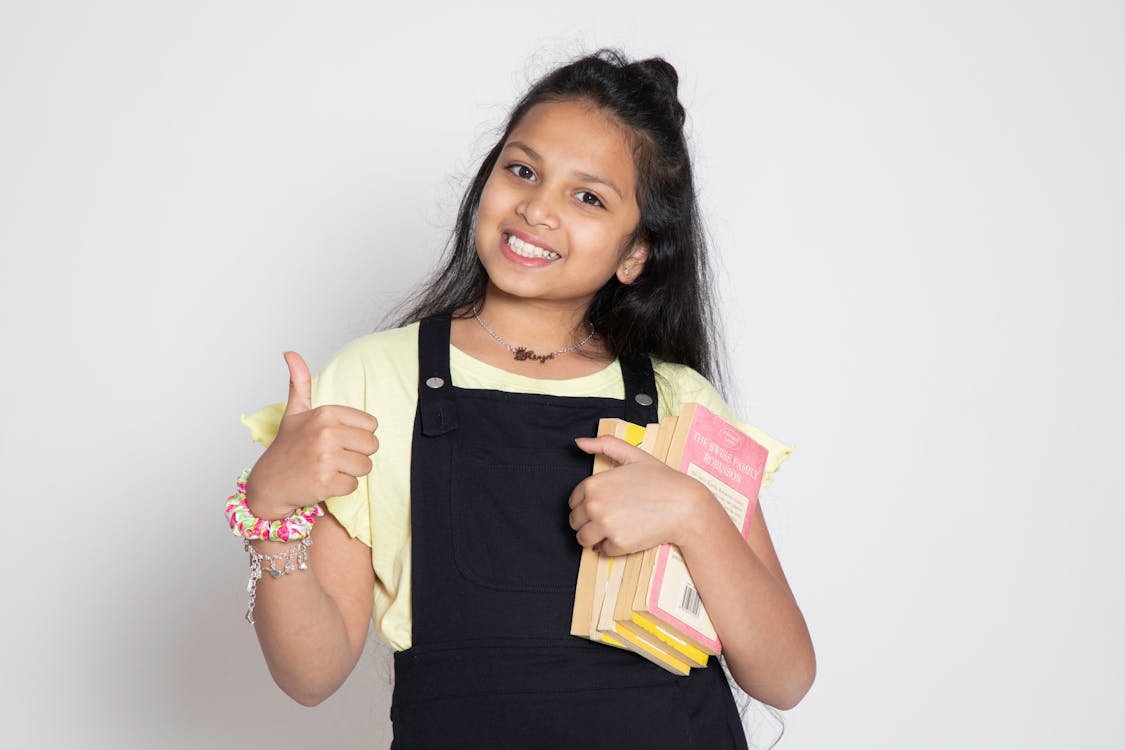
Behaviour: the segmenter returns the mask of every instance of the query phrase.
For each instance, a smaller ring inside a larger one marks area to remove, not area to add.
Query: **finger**
[[[604,543],[605,539],[604,530],[595,523],[590,522],[583,525],[577,530],[576,537],[579,544],[584,547],[599,547]]]
[[[377,452],[379,445],[378,440],[372,432],[362,429],[347,427],[341,427],[332,431],[332,439],[336,445],[345,450],[369,456]]]
[[[304,360],[297,352],[290,351],[283,354],[289,370],[290,380],[289,393],[284,415],[296,414],[311,410],[311,379],[308,367]]]
[[[597,455],[604,455],[620,465],[639,462],[653,459],[647,452],[619,438],[612,436],[603,436],[594,438],[581,437],[574,440],[580,449],[587,453]]]
[[[609,556],[620,556],[629,554],[631,550],[627,547],[616,543],[607,538],[597,544],[600,553]]]
[[[369,457],[360,453],[349,451],[341,451],[335,461],[335,466],[338,472],[357,478],[365,477],[371,472],[373,464]]]
[[[374,416],[362,410],[351,407],[339,405],[327,405],[320,408],[324,413],[338,424],[372,433],[378,428],[378,421]]]
[[[327,484],[327,497],[345,497],[353,492],[358,488],[359,480],[354,476],[343,473],[336,473],[334,477]]]
[[[578,484],[572,492],[567,503],[572,510],[577,507],[585,501],[585,485],[588,478]]]
[[[577,531],[590,520],[585,508],[584,505],[580,505],[570,513],[568,519],[570,527],[574,530]]]

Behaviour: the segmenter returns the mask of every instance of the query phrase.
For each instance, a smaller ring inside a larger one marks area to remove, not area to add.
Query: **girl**
[[[513,110],[503,135],[483,161],[460,206],[447,265],[412,300],[399,328],[361,337],[335,356],[312,387],[308,370],[297,353],[286,353],[291,385],[285,409],[264,410],[245,421],[267,448],[245,482],[245,504],[255,518],[282,520],[312,501],[325,501],[327,512],[306,541],[253,541],[251,560],[280,572],[262,579],[252,600],[252,616],[270,672],[283,691],[305,706],[321,702],[343,682],[361,655],[369,620],[396,651],[392,718],[396,748],[557,747],[746,748],[733,698],[718,663],[677,678],[633,654],[568,636],[579,549],[591,545],[616,556],[671,541],[679,546],[724,645],[727,664],[739,686],[768,705],[791,708],[808,692],[815,670],[811,641],[758,509],[748,545],[704,485],[613,437],[593,438],[599,417],[619,416],[644,425],[695,400],[732,421],[734,417],[706,378],[716,374],[707,268],[674,68],[660,58],[631,62],[605,50],[559,68],[535,84]],[[787,455],[788,447],[746,426],[770,451],[769,473]],[[591,454],[606,454],[619,466],[591,477]]]

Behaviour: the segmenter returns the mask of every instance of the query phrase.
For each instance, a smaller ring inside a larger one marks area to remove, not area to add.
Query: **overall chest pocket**
[[[485,587],[516,591],[561,592],[574,591],[581,549],[569,524],[568,498],[576,485],[591,473],[592,458],[577,449],[472,447],[466,448],[454,457],[450,492],[453,552],[457,567],[467,579]]]

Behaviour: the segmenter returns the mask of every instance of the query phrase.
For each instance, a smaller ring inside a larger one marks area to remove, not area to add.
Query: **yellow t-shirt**
[[[327,508],[351,535],[370,547],[376,581],[372,616],[377,633],[396,651],[411,647],[411,596],[410,464],[417,395],[418,369],[418,323],[401,328],[374,333],[350,342],[332,359],[313,382],[312,405],[344,405],[369,412],[378,419],[379,450],[372,457],[373,469],[350,496],[327,499]],[[566,380],[544,380],[511,373],[477,360],[450,346],[450,369],[453,385],[462,388],[568,396],[625,398],[620,366],[616,361],[594,374]],[[679,412],[682,404],[695,401],[736,425],[769,451],[763,482],[763,488],[793,449],[753,426],[739,421],[709,382],[687,366],[653,360],[660,417]],[[274,440],[284,408],[284,403],[268,406],[241,419],[255,440],[267,446]]]

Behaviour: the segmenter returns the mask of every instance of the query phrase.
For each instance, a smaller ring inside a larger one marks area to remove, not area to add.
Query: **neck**
[[[586,318],[587,303],[531,301],[508,295],[490,286],[486,291],[485,299],[478,309],[479,316],[498,335],[514,346],[523,346],[544,354],[574,345],[586,338],[590,331]]]
[[[589,335],[590,329],[585,320],[586,307],[555,306],[506,297],[492,290],[478,307],[480,320],[515,350],[521,347],[536,351],[536,358],[525,356],[521,358],[491,335],[473,315],[471,307],[458,310],[451,328],[451,344],[476,359],[509,372],[538,378],[565,379],[586,376],[603,369],[612,358],[605,350],[600,337],[595,336],[578,349],[548,357],[552,353],[580,343]]]

